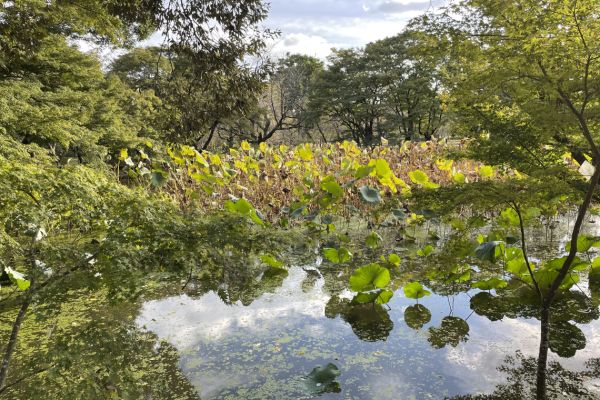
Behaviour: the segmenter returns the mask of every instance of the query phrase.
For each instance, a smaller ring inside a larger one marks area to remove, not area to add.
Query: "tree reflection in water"
[[[508,377],[506,383],[498,385],[491,394],[468,395],[452,397],[451,400],[515,400],[534,399],[536,395],[537,361],[536,357],[525,357],[518,351],[515,356],[507,357],[503,364],[497,369]],[[592,400],[597,399],[597,394],[591,393],[586,385],[592,380],[600,379],[600,358],[594,358],[587,361],[585,370],[578,372],[570,371],[563,368],[559,362],[553,361],[549,362],[546,368],[547,376],[547,392],[549,398],[560,400]]]

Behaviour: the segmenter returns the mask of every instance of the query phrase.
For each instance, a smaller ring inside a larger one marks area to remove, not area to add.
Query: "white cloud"
[[[428,8],[433,6],[439,1],[429,0],[385,0],[387,1],[380,2],[375,10],[384,13],[396,14],[415,11],[422,12]]]
[[[272,43],[270,52],[272,57],[277,58],[284,56],[287,53],[294,54],[298,53],[308,55],[322,59],[324,59],[331,53],[331,48],[340,46],[340,44],[333,43],[329,41],[324,37],[319,35],[299,33],[289,33],[282,36]]]
[[[325,58],[333,47],[337,48],[360,47],[377,40],[397,34],[402,31],[408,21],[426,11],[440,2],[440,0],[363,0],[272,0],[270,14],[266,23],[268,27],[280,30],[282,34],[280,41],[274,48],[278,51],[300,53]]]

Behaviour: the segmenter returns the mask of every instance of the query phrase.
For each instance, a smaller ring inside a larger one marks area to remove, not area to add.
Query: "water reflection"
[[[347,273],[323,268],[320,272],[312,267],[291,267],[288,273],[272,275],[258,272],[244,285],[221,285],[216,289],[207,290],[198,281],[193,297],[185,295],[146,303],[136,322],[177,346],[182,356],[181,367],[204,399],[239,398],[313,398],[317,389],[321,398],[364,398],[397,399],[399,392],[415,398],[441,398],[472,393],[490,393],[511,386],[495,397],[469,397],[474,398],[523,398],[510,379],[511,369],[505,365],[499,374],[497,370],[507,355],[522,351],[522,357],[514,359],[530,367],[528,358],[537,354],[539,327],[535,297],[511,290],[484,292],[456,290],[456,284],[442,293],[451,297],[436,295],[422,299],[418,305],[397,290],[388,307],[374,304],[353,304],[351,293],[346,290]],[[597,290],[592,290],[592,298],[575,290],[556,300],[551,351],[562,357],[560,370],[555,364],[550,364],[551,373],[562,374],[570,380],[568,369],[581,370],[587,360],[597,356],[598,321]],[[319,366],[324,368],[331,363],[341,372],[331,384],[308,385],[307,377]],[[579,377],[588,385],[597,369]],[[586,390],[599,396],[600,389],[586,386]],[[586,337],[594,339],[594,346],[586,342]]]
[[[429,309],[421,304],[416,304],[406,308],[404,314],[404,320],[409,327],[416,330],[420,329],[431,320],[431,313]]]
[[[593,400],[598,398],[598,386],[600,382],[600,358],[592,358],[586,362],[583,369],[579,371],[570,371],[564,368],[559,361],[551,361],[547,367],[548,381],[547,390],[549,399],[564,400]],[[525,357],[521,352],[517,351],[515,356],[508,356],[497,370],[506,376],[506,382],[497,386],[492,393],[486,394],[455,396],[450,400],[519,400],[535,398],[535,390],[537,359],[533,357]]]
[[[339,298],[338,296],[332,296],[325,307],[325,317],[334,319],[339,316],[350,325],[355,335],[360,339],[367,342],[380,341],[385,341],[394,328],[394,324],[384,306],[377,304],[354,304],[351,300]]]
[[[0,390],[0,399],[142,399],[172,399],[191,400],[198,399],[198,392],[179,367],[180,356],[178,350],[152,333],[139,332],[129,319],[137,311],[134,304],[116,305],[104,293],[85,290],[72,291],[70,302],[54,303],[37,304],[35,313],[22,327],[20,334],[19,351],[13,360],[15,374],[11,376],[6,387]],[[0,327],[6,333],[6,324]],[[7,310],[0,308],[0,313]]]
[[[428,341],[433,348],[440,349],[448,345],[455,347],[461,342],[467,342],[470,328],[467,322],[461,318],[452,316],[447,316],[442,319],[440,327],[430,327]]]
[[[357,304],[348,288],[348,281],[353,269],[316,262],[305,267],[293,267],[285,271],[255,265],[217,268],[191,283],[186,295],[146,303],[136,323],[174,344],[182,356],[180,366],[204,399],[324,398],[382,399],[415,398],[509,399],[531,399],[539,341],[539,300],[534,291],[522,282],[513,280],[503,290],[471,290],[471,280],[497,276],[499,271],[486,271],[463,260],[473,251],[473,243],[460,235],[443,238],[441,245],[450,250],[437,259],[416,259],[393,271],[390,287],[396,291],[389,305]],[[551,361],[548,366],[549,392],[552,398],[600,398],[600,371],[598,360],[600,353],[600,282],[599,278],[583,282],[558,298],[552,308],[550,341]],[[416,301],[407,299],[400,288],[410,280],[420,280],[434,295]],[[556,251],[556,244],[543,251]]]

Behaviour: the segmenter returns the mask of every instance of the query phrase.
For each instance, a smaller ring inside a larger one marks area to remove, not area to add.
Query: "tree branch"
[[[524,223],[523,219],[522,214],[519,207],[516,202],[512,202],[511,204],[513,208],[516,212],[518,216],[519,220],[521,236],[521,247],[526,265],[536,291],[541,301],[543,301],[544,298],[534,274],[528,258],[526,244],[525,240]]]
[[[572,232],[569,253],[558,275],[552,283],[552,284],[543,303],[543,307],[545,308],[550,306],[556,294],[558,289],[567,275],[576,256],[577,252],[577,243],[582,225],[592,200],[596,188],[600,179],[600,164],[597,160],[595,167],[595,171],[590,182],[590,184],[583,202],[580,206],[574,227]]]

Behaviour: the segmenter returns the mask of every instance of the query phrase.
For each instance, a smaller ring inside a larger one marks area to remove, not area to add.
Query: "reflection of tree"
[[[216,292],[222,301],[226,304],[230,305],[239,301],[245,306],[249,306],[262,295],[266,293],[272,293],[281,286],[288,274],[287,270],[276,268],[253,267],[239,268],[239,265],[233,266],[225,265],[205,270],[204,275],[198,280],[187,286],[187,293],[192,297],[200,297],[210,291]]]
[[[550,323],[549,349],[561,357],[566,358],[573,357],[577,350],[581,350],[585,348],[586,344],[586,338],[583,332],[575,325],[567,321],[558,321]]]
[[[353,304],[350,300],[341,298],[337,296],[332,296],[325,307],[325,315],[329,318],[336,318],[338,315],[351,326],[353,331],[360,340],[371,342],[375,341],[386,340],[393,329],[394,324],[385,308],[377,304]]]
[[[591,295],[592,304],[597,308],[600,307],[600,277],[596,276],[590,275],[589,287]]]
[[[536,379],[537,359],[532,357],[527,358],[517,351],[516,357],[507,357],[504,364],[497,369],[507,375],[507,382],[496,387],[493,393],[484,395],[469,395],[453,397],[452,400],[519,400],[535,398],[536,388]],[[591,393],[585,386],[587,380],[600,378],[600,358],[587,360],[585,371],[575,372],[566,370],[557,362],[549,362],[547,368],[547,385],[548,398],[555,399],[565,399],[592,400],[597,398],[596,394]]]
[[[190,400],[199,398],[195,389],[179,368],[179,356],[177,349],[165,342],[159,342],[154,334],[139,331],[127,318],[137,312],[136,307],[129,304],[111,305],[102,292],[77,291],[68,302],[63,302],[60,310],[55,313],[44,312],[25,321],[22,327],[18,351],[14,359],[14,375],[8,379],[6,390],[0,394],[0,398],[13,399],[106,399],[110,398],[129,399],[173,399]]]
[[[466,342],[468,338],[469,326],[467,322],[462,318],[451,316],[447,316],[442,319],[440,328],[430,327],[428,341],[435,348],[441,349],[447,345],[455,347],[461,342]]]
[[[330,363],[325,366],[318,366],[313,369],[310,374],[306,376],[306,386],[309,392],[313,394],[336,393],[341,393],[341,387],[340,383],[336,381],[337,377],[340,375],[340,371],[335,364]]]
[[[553,305],[550,326],[549,348],[560,357],[571,357],[575,355],[576,351],[585,348],[586,342],[585,334],[572,322],[584,324],[600,318],[600,312],[594,302],[583,293],[578,291],[570,291],[561,294],[555,301]],[[471,298],[471,309],[479,315],[484,316],[493,321],[498,321],[505,317],[512,318],[539,318],[539,302],[535,296],[528,295],[522,291],[504,290],[495,295],[487,292],[478,293]]]
[[[417,304],[407,307],[404,313],[404,319],[406,323],[410,328],[415,329],[419,329],[423,327],[427,323],[431,320],[431,313],[424,305],[420,304]]]
[[[317,270],[311,269],[304,269],[305,273],[306,271],[306,276],[302,282],[301,287],[302,287],[302,291],[306,293],[310,292],[315,286],[317,282],[321,277],[321,275]]]

